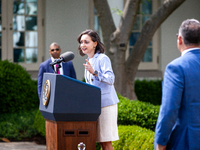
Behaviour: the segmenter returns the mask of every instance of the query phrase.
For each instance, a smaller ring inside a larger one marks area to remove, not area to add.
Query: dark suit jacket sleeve
[[[72,77],[72,78],[76,79],[76,74],[72,61],[69,62],[70,73],[70,77]]]
[[[43,64],[40,64],[38,76],[38,95],[40,100],[41,95],[41,91],[43,78],[44,68]]]

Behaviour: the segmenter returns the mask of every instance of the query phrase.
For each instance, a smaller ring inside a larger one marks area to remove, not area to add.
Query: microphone
[[[74,58],[74,53],[69,51],[67,52],[66,52],[62,54],[61,54],[60,58],[61,58],[63,62],[67,62],[73,60]]]
[[[58,64],[62,62],[66,62],[70,61],[74,59],[74,53],[70,51],[69,51],[67,52],[66,52],[62,54],[61,55],[59,59],[55,59],[54,62],[51,62],[50,65],[54,71],[53,67],[54,69],[53,65]]]

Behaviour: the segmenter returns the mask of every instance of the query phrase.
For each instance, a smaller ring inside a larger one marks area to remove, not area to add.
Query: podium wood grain
[[[75,121],[71,122],[69,121],[61,122],[57,122],[46,119],[45,123],[46,125],[46,140],[47,150],[78,150],[77,145],[82,142],[86,145],[86,150],[95,150],[96,136],[96,121]]]

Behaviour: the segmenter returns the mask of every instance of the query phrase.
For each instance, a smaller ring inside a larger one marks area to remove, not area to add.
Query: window
[[[94,10],[94,28],[93,26],[94,29],[98,34],[101,40],[102,42],[103,40],[101,28],[99,24],[97,13],[95,7]]]
[[[136,21],[134,25],[133,30],[130,37],[129,46],[129,50],[130,52],[133,48],[137,39],[138,38],[143,26],[143,25],[147,19],[151,16],[152,12],[152,1],[151,1],[146,0],[141,3],[139,11],[137,16]],[[142,60],[142,62],[152,62],[152,43],[151,41],[146,51]]]
[[[100,31],[100,27],[99,23],[96,9],[94,7],[94,29],[99,35]]]
[[[38,48],[37,49],[38,43],[37,24],[37,0],[27,0],[25,1],[14,1],[13,4],[13,48],[14,58],[14,62],[34,63],[36,63],[37,62]]]
[[[152,15],[154,8],[158,7],[157,6],[157,2],[156,1],[148,0],[143,0],[140,6],[137,16],[131,35],[130,35],[128,51],[127,51],[129,55],[129,53],[133,48],[138,37],[146,20]],[[139,66],[139,70],[151,70],[158,69],[158,42],[159,44],[158,36],[158,32],[156,32],[152,40],[149,44]]]
[[[2,60],[7,59],[14,62],[14,63],[18,63],[24,67],[28,70],[38,70],[39,65],[42,61],[42,52],[44,48],[43,41],[43,17],[44,13],[42,7],[45,0],[1,0],[1,13],[0,13],[2,20],[2,29],[0,25],[0,38],[2,45],[0,43],[0,49],[2,49],[0,55]]]
[[[152,15],[153,11],[157,9],[158,7],[158,1],[156,0],[155,1],[149,0],[143,0],[140,6],[136,20],[131,34],[130,37],[128,48],[126,55],[128,56],[130,51],[133,49],[134,45],[138,38],[144,24],[147,19]],[[158,57],[159,41],[160,43],[158,36],[159,31],[157,31],[154,35],[153,39],[152,40],[149,44],[147,49],[141,62],[139,66],[139,70],[157,70],[159,66],[158,65]],[[92,7],[94,11],[93,12],[94,15],[92,20],[94,27],[91,27],[96,31],[98,32],[101,37],[101,30],[99,24],[98,19],[95,8],[93,7]],[[90,23],[90,26],[92,26],[92,23]],[[114,6],[113,7],[114,9]]]

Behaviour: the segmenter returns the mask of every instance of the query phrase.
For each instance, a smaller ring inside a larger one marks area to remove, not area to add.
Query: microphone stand
[[[62,59],[55,59],[54,62],[51,62],[50,65],[52,69],[53,69],[56,74],[58,74],[59,67],[60,69],[61,67],[60,63],[62,62]],[[54,67],[55,63],[56,64],[58,64],[58,68],[57,66],[55,71]]]

